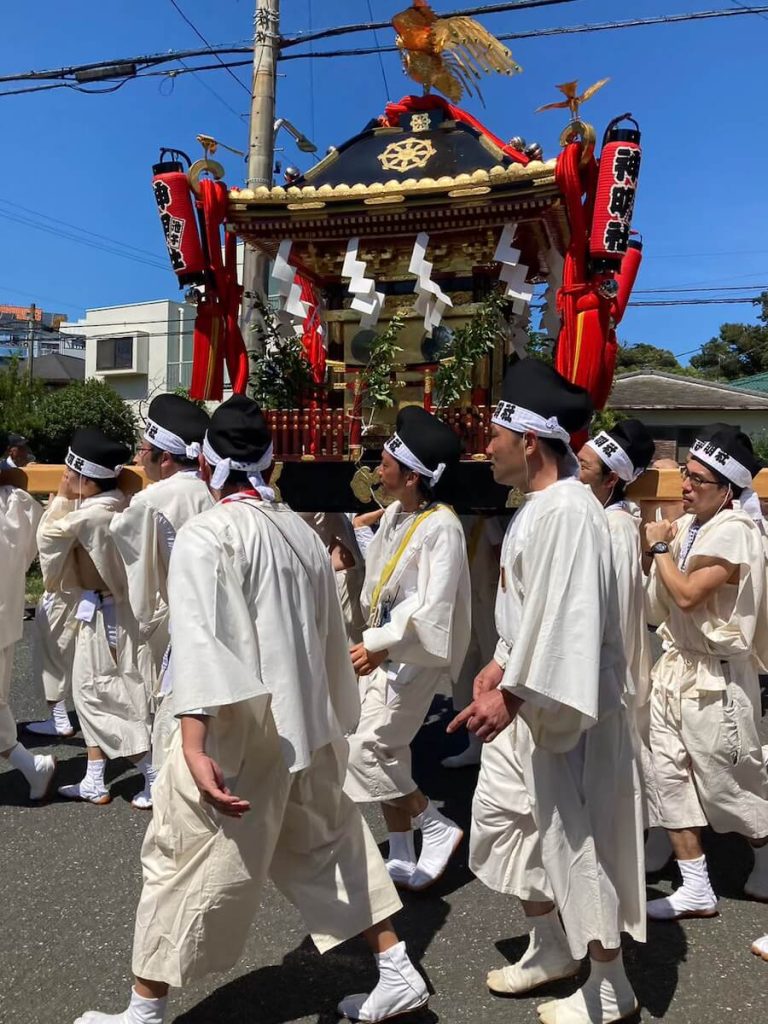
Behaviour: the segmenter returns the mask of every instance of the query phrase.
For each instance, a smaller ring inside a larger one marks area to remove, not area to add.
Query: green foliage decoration
[[[471,387],[474,368],[487,353],[492,351],[502,326],[504,301],[497,293],[491,293],[465,325],[455,331],[449,347],[441,359],[435,378],[435,407],[442,408],[457,403]]]
[[[292,333],[286,336],[282,334],[273,308],[258,297],[255,302],[258,323],[251,329],[260,336],[261,352],[250,354],[249,394],[264,409],[271,410],[296,408],[301,405],[303,398],[315,389],[312,368],[300,337]]]
[[[370,358],[361,375],[364,398],[374,411],[381,408],[390,407],[394,404],[394,392],[396,383],[393,379],[393,370],[397,361],[397,354],[403,350],[396,343],[404,325],[405,317],[403,310],[394,313],[382,333],[375,338],[371,346]]]

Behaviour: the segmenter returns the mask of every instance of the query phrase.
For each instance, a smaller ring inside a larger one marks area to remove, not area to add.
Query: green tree
[[[763,292],[754,305],[760,305],[759,324],[726,323],[721,325],[718,336],[704,344],[699,353],[691,358],[691,364],[704,376],[711,379],[732,380],[768,371],[768,292]]]
[[[30,381],[27,375],[20,368],[18,360],[13,359],[7,367],[0,372],[0,429],[20,433],[28,437],[34,434],[40,427],[42,423],[40,408],[45,396],[44,386],[38,379]]]
[[[39,405],[40,423],[30,433],[30,440],[38,461],[50,463],[63,463],[70,440],[79,427],[94,427],[103,431],[106,435],[127,445],[133,450],[136,444],[137,426],[135,416],[129,407],[109,385],[92,378],[81,382],[73,382],[60,389],[46,392]]]
[[[590,437],[594,437],[601,431],[610,431],[622,420],[627,418],[626,414],[606,406],[604,409],[594,412],[589,428]]]
[[[679,363],[672,351],[646,343],[629,344],[619,343],[616,364],[616,373],[626,373],[649,368],[674,373],[682,373],[686,371]]]

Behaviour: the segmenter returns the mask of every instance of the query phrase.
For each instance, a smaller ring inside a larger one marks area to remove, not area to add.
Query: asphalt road
[[[3,903],[0,931],[0,1024],[70,1024],[85,1009],[121,1012],[128,1000],[134,910],[140,887],[139,849],[148,818],[130,807],[130,799],[142,784],[125,762],[115,762],[107,774],[115,800],[105,808],[54,801],[42,807],[28,807],[20,774],[0,765],[0,863]],[[737,1018],[755,1022],[766,1019],[768,964],[749,954],[752,939],[768,931],[768,906],[744,901],[740,892],[751,865],[751,855],[740,838],[708,837],[713,884],[722,898],[719,918],[678,924],[651,924],[647,945],[625,944],[627,970],[643,1007],[642,1020],[663,1019],[671,1024],[720,1024]],[[540,991],[538,998],[506,1000],[490,996],[484,984],[486,970],[518,957],[525,946],[523,918],[516,900],[491,893],[468,872],[464,848],[442,881],[427,894],[408,897],[395,923],[435,992],[428,1012],[413,1020],[446,1024],[536,1024],[535,1004],[572,991],[577,982],[562,983]],[[375,983],[375,972],[365,947],[358,939],[321,958],[314,950],[294,909],[269,885],[241,962],[233,971],[172,995],[168,1022],[190,1024],[333,1024],[337,999]],[[415,746],[416,775],[426,791],[466,827],[475,771],[444,771],[437,762],[457,745],[443,734],[451,705],[439,698]],[[11,702],[19,724],[46,715],[42,695],[32,691],[27,639],[18,646]],[[80,737],[46,748],[28,734],[21,734],[28,745],[57,755],[61,783],[79,780],[86,757]],[[648,888],[651,896],[671,891],[672,870]],[[368,816],[379,839],[384,832],[377,809]]]

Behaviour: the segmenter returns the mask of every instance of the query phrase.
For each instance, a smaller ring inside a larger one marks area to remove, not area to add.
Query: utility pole
[[[279,0],[257,0],[254,18],[254,56],[249,138],[247,188],[273,185],[276,66],[279,43]],[[259,349],[249,328],[251,319],[254,295],[263,294],[265,298],[268,290],[268,258],[246,243],[244,253],[243,276],[244,289],[242,315],[246,347],[250,351]]]
[[[29,323],[27,338],[28,352],[28,380],[31,385],[33,381],[34,357],[34,350],[36,314],[36,306],[33,302],[30,306],[28,317]]]

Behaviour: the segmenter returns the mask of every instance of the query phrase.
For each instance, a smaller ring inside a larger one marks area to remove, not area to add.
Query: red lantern
[[[631,223],[641,162],[640,131],[636,121],[628,115],[624,115],[611,123],[606,131],[599,163],[599,171],[590,236],[590,253],[595,271],[617,271],[629,245]],[[635,128],[618,127],[619,122],[630,119]]]
[[[182,164],[177,161],[164,161],[153,166],[153,190],[165,236],[172,267],[177,275],[180,287],[203,283],[206,262],[198,232],[196,211],[192,192]]]

